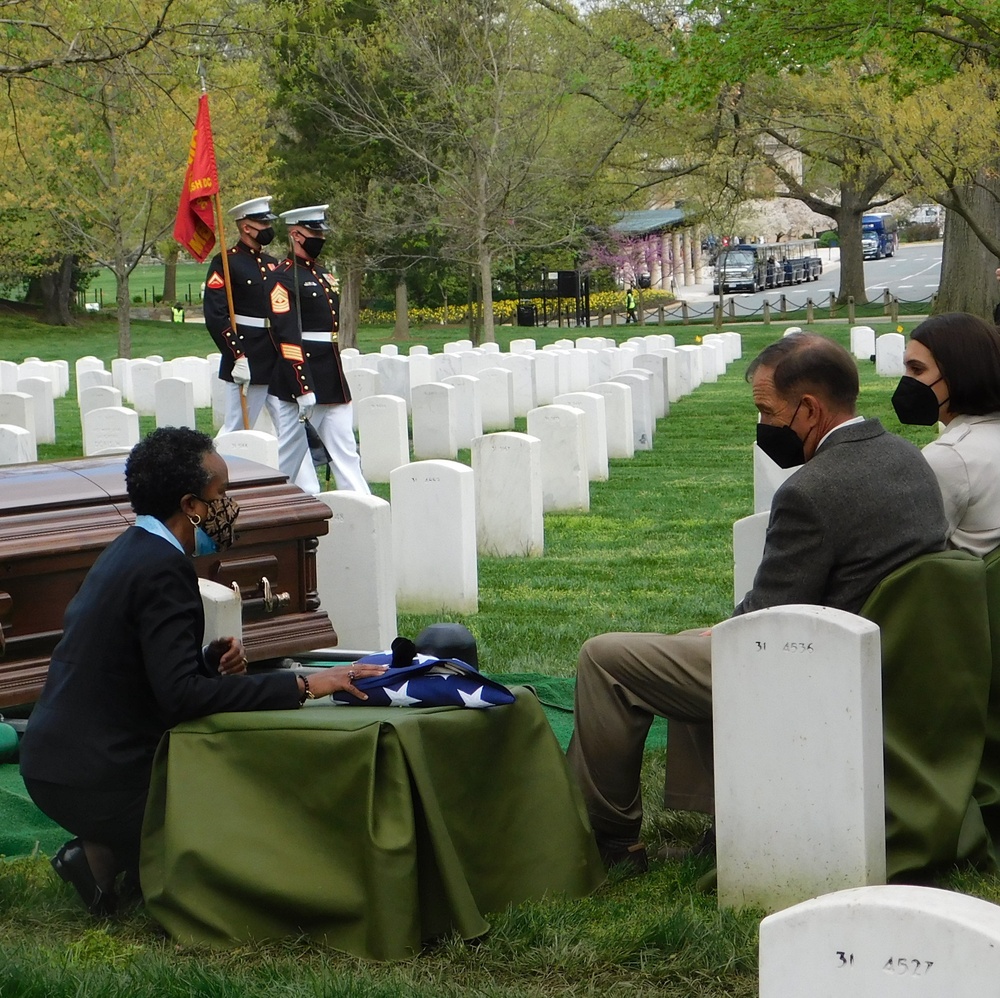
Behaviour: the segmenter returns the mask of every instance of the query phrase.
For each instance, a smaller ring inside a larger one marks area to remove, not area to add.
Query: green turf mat
[[[508,686],[527,686],[533,689],[541,704],[547,719],[564,751],[568,746],[573,729],[573,708],[575,679],[554,677],[536,673],[491,673],[489,677]],[[646,743],[646,750],[666,749],[667,719],[656,717],[653,722]]]
[[[70,837],[65,831],[40,812],[27,794],[16,763],[0,764],[0,856],[13,857],[31,855],[36,848],[50,856]]]

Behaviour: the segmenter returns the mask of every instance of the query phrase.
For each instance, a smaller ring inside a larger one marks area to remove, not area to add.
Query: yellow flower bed
[[[410,307],[409,312],[409,323],[415,326],[463,324],[468,322],[468,305],[448,305],[447,314],[445,308]],[[592,293],[590,297],[591,313],[602,312],[609,313],[613,310],[623,313],[625,308],[623,291]],[[390,326],[395,324],[395,312],[390,310],[362,309],[359,316],[359,324],[374,326]],[[507,299],[493,302],[495,323],[500,324],[515,324],[519,300]],[[671,302],[676,298],[671,292],[659,290],[636,291],[643,307],[648,308]],[[549,298],[546,304],[549,314],[554,315],[558,301],[563,309],[575,307],[573,300]],[[535,305],[539,318],[543,312],[543,299],[536,298],[529,300]]]

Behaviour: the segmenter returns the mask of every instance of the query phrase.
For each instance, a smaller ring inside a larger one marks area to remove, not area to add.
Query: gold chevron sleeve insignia
[[[280,284],[273,287],[270,293],[270,303],[272,311],[277,314],[283,314],[289,312],[290,308],[290,301],[287,289]]]
[[[304,360],[302,348],[298,344],[282,343],[280,349],[282,357],[286,360],[301,364]]]

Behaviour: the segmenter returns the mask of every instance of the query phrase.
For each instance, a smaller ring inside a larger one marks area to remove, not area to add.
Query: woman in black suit
[[[137,896],[140,835],[154,752],[163,733],[182,721],[222,711],[297,708],[308,699],[345,689],[365,699],[352,680],[384,671],[382,667],[357,665],[332,668],[306,678],[287,672],[246,676],[246,656],[238,638],[221,638],[202,648],[204,614],[192,557],[231,545],[238,506],[227,494],[228,470],[208,436],[186,428],[159,428],[134,447],[125,466],[126,488],[137,521],[102,552],[66,610],[63,636],[52,656],[44,688],[21,743],[21,770],[28,793],[43,812],[77,837],[66,843],[51,861],[58,875],[75,886],[92,915],[107,916],[119,908],[118,877],[122,874],[121,893]]]

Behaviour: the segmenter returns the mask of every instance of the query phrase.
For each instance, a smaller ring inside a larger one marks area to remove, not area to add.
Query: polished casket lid
[[[30,701],[40,690],[51,652],[61,636],[63,612],[101,551],[136,519],[125,492],[124,468],[127,455],[123,454],[64,461],[0,467],[0,622],[7,644],[0,662],[0,707]],[[226,456],[230,477],[229,493],[240,503],[236,542],[228,551],[193,559],[198,575],[240,590],[243,609],[243,636],[250,661],[263,661],[309,649],[336,644],[336,635],[325,612],[319,608],[315,571],[316,539],[328,532],[329,506],[290,483],[281,472],[241,458]],[[265,600],[263,581],[266,577],[269,594],[282,597]]]

